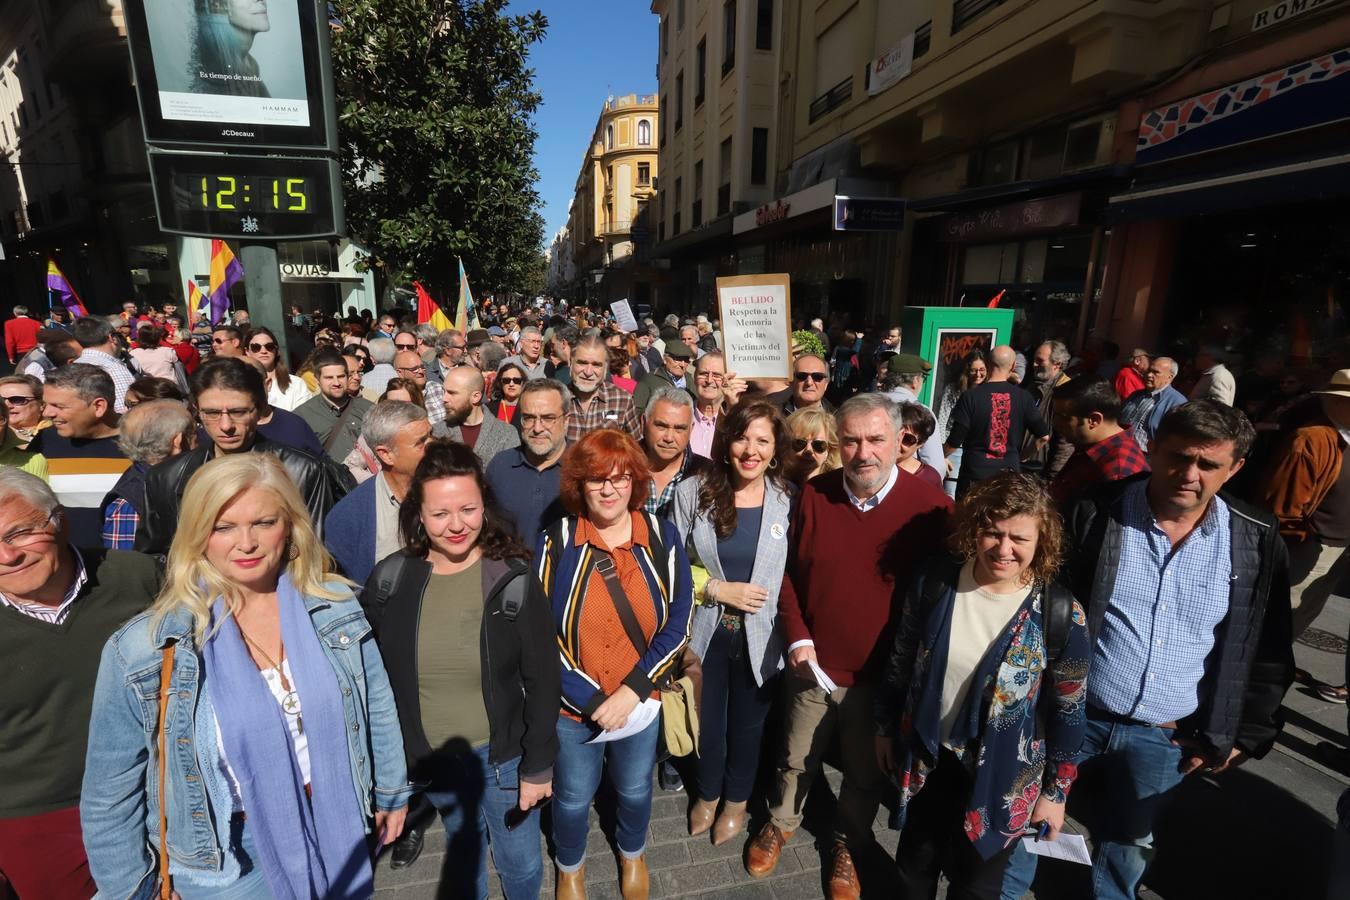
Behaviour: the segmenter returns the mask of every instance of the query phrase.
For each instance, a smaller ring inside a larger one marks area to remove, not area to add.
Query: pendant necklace
[[[280,704],[285,714],[295,719],[298,734],[303,735],[304,731],[303,720],[300,714],[300,707],[298,695],[290,683],[281,665],[274,661],[260,645],[240,629],[240,633],[248,644],[252,646],[277,673],[281,683],[284,693]]]

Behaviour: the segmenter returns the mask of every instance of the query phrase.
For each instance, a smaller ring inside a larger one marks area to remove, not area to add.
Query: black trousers
[[[964,816],[970,789],[970,781],[961,763],[950,751],[942,749],[937,769],[931,771],[921,791],[910,801],[896,856],[900,875],[902,900],[933,900],[937,893],[939,875],[945,873],[949,881],[946,897],[950,900],[999,900],[1004,871],[1011,858],[1015,844],[986,860],[976,850],[964,832]]]
[[[772,679],[761,686],[757,684],[751,666],[747,641],[742,630],[732,631],[719,625],[702,660],[703,678],[697,782],[699,798],[710,801],[720,797],[728,802],[748,801],[755,782],[765,722],[772,704],[778,679]]]

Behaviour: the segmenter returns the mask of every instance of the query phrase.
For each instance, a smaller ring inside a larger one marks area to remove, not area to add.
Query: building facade
[[[660,111],[656,95],[631,95],[607,98],[580,168],[566,228],[567,242],[559,250],[570,251],[570,266],[561,266],[566,297],[602,306],[624,298],[638,304],[649,304],[657,274],[650,264],[650,235],[645,212],[656,192],[659,165],[658,146]]]

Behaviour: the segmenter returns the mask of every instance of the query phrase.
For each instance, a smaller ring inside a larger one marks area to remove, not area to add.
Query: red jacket
[[[1114,387],[1122,402],[1137,391],[1145,388],[1146,384],[1143,377],[1139,375],[1132,365],[1126,364],[1120,368],[1114,380]]]
[[[4,325],[5,346],[8,359],[12,363],[16,362],[19,358],[38,345],[37,334],[42,324],[36,320],[26,316],[19,316],[6,321]]]

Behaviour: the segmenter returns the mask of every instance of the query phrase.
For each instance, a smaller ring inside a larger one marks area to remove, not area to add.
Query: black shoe
[[[390,869],[396,870],[405,868],[411,865],[419,858],[424,846],[424,834],[423,829],[415,827],[407,827],[393,845],[390,858]]]
[[[667,792],[678,792],[684,790],[684,784],[680,775],[670,760],[661,762],[658,768],[658,780],[660,788]]]

